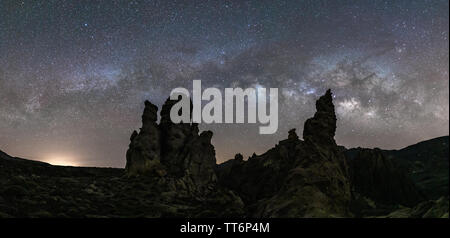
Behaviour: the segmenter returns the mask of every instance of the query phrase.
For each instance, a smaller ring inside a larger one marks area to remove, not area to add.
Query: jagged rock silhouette
[[[157,107],[148,101],[145,102],[145,107],[142,119],[142,128],[138,134],[135,130],[131,136],[131,140],[127,154],[127,161],[126,170],[128,175],[145,175],[166,177],[179,179],[190,191],[204,193],[213,188],[217,180],[214,170],[216,163],[214,148],[211,143],[211,139],[213,134],[211,131],[205,131],[199,134],[198,124],[194,123],[182,123],[174,124],[170,119],[170,109],[179,100],[171,100],[169,97],[164,104],[161,111],[161,121],[159,125],[156,123],[157,117]]]
[[[304,125],[303,136],[303,140],[323,144],[336,145],[334,138],[336,129],[336,123],[337,119],[335,113],[334,105],[332,101],[332,94],[329,88],[324,95],[319,98],[316,102],[316,112],[313,118],[307,119]]]
[[[150,174],[162,176],[166,175],[166,170],[161,164],[160,134],[158,126],[156,122],[157,120],[157,115],[158,107],[147,101],[145,101],[145,108],[142,117],[142,127],[138,134],[135,130],[131,135],[129,148],[126,154],[127,163],[126,164],[126,170],[129,175],[146,174]]]
[[[140,130],[132,133],[126,157],[126,169],[53,166],[49,164],[12,157],[0,151],[0,217],[355,217],[448,217],[448,181],[448,136],[431,140],[397,151],[383,151],[376,149],[347,149],[335,143],[336,120],[332,94],[329,89],[316,103],[317,113],[305,122],[302,141],[294,129],[288,130],[288,137],[261,155],[254,154],[246,161],[241,154],[236,154],[235,158],[216,166],[215,153],[211,140],[213,133],[209,131],[200,132],[196,123],[172,123],[169,117],[170,110],[176,101],[168,99],[160,110],[161,120],[157,123],[158,108],[146,100]],[[419,203],[423,199],[420,194],[424,191],[432,192],[432,199]],[[403,161],[407,173],[395,166],[397,160]],[[433,159],[428,162],[430,153]],[[399,209],[398,205],[408,206]]]
[[[304,141],[299,140],[294,129],[289,131],[288,139],[281,141],[274,148],[259,156],[253,157],[246,161],[235,159],[218,166],[219,180],[223,186],[227,187],[239,194],[247,204],[254,204],[250,210],[253,217],[344,217],[349,216],[348,206],[351,198],[350,187],[346,172],[345,158],[334,141],[334,135],[336,127],[336,118],[330,89],[324,96],[320,97],[316,104],[317,111],[313,117],[305,122]]]

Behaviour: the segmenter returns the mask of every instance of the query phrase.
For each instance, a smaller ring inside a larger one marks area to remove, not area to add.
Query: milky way
[[[278,132],[272,135],[258,135],[258,125],[240,124],[200,124],[200,130],[212,129],[217,161],[222,162],[233,157],[238,152],[248,155],[262,153],[287,136],[287,131],[295,127],[301,136],[304,121],[314,115],[314,101],[329,88],[333,90],[338,122],[336,136],[337,143],[347,147],[377,147],[393,149],[449,133],[449,41],[448,37],[449,17],[449,1],[191,1],[55,1],[0,1],[0,149],[12,155],[62,164],[123,167],[131,132],[140,127],[144,100],[149,99],[160,107],[174,87],[192,88],[192,80],[201,79],[203,87],[279,87],[279,102],[280,118]]]

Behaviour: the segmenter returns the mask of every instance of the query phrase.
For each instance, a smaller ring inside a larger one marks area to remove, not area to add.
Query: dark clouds
[[[0,3],[0,149],[15,155],[55,162],[59,160],[81,165],[124,166],[124,157],[131,131],[140,127],[140,119],[144,100],[148,99],[160,106],[173,88],[182,86],[191,89],[193,79],[201,79],[203,87],[279,87],[280,119],[278,132],[273,135],[258,135],[258,125],[201,125],[201,129],[211,129],[215,133],[213,140],[219,161],[231,158],[237,151],[248,155],[263,152],[285,137],[289,128],[297,128],[300,135],[305,120],[314,114],[314,101],[330,87],[333,91],[338,120],[337,142],[348,147],[356,146],[398,148],[426,139],[448,134],[449,94],[448,67],[448,1],[442,1],[253,1],[205,1],[194,3],[160,1],[140,2],[107,1],[96,3],[61,1],[43,3],[7,1]]]

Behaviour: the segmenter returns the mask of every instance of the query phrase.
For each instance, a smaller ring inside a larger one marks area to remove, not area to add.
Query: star
[[[64,1],[38,1],[0,2],[0,149],[14,155],[40,160],[56,153],[58,160],[68,157],[79,165],[123,167],[131,130],[139,129],[144,100],[149,100],[160,108],[172,89],[178,87],[192,88],[192,80],[202,80],[202,86],[222,89],[229,87],[279,88],[279,129],[275,135],[264,137],[259,135],[257,126],[248,124],[236,125],[200,124],[200,129],[214,131],[213,141],[218,163],[233,158],[235,153],[242,153],[245,158],[254,153],[262,153],[287,136],[287,130],[294,128],[301,133],[304,121],[315,113],[315,100],[330,87],[338,119],[336,142],[348,148],[357,146],[395,149],[449,133],[448,26],[448,1],[386,1],[382,3],[366,0],[349,3],[345,1],[326,1],[322,4],[289,0],[264,2],[254,0],[242,2],[215,1],[201,1],[189,4],[173,1],[129,2],[94,1],[85,3]]]

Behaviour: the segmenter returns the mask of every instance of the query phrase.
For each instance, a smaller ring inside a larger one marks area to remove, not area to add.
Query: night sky
[[[337,143],[347,147],[379,147],[385,149],[396,149],[428,139],[449,134],[449,0],[415,1],[191,1],[69,1],[58,0],[36,1],[0,0],[0,149],[12,155],[58,164],[123,167],[131,133],[140,127],[144,101],[148,99],[160,108],[172,89],[180,86],[191,90],[193,79],[201,79],[203,87],[256,87],[279,87],[279,131],[272,135],[258,135],[259,124],[200,124],[200,130],[212,129],[217,161],[222,163],[239,152],[247,156],[262,153],[275,145],[279,140],[287,138],[287,131],[294,127],[301,138],[304,121],[313,116],[315,100],[329,88],[333,90],[338,122],[336,136]]]

